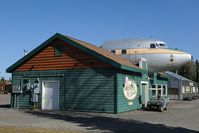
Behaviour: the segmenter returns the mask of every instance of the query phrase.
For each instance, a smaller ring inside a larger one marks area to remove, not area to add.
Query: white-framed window
[[[152,89],[152,96],[156,96],[156,89]]]
[[[152,88],[156,89],[156,84],[155,86],[153,83]]]
[[[187,93],[191,93],[191,89],[190,86],[185,86],[185,92]]]
[[[162,86],[160,85],[158,85],[157,90],[157,94],[158,96],[162,96]]]
[[[167,91],[167,85],[163,84],[164,85],[157,84],[153,84],[151,88],[153,98],[154,97],[159,95],[162,96],[166,96],[168,92]]]
[[[151,91],[152,89],[152,95],[153,97],[157,96],[157,90],[156,85],[152,85]]]

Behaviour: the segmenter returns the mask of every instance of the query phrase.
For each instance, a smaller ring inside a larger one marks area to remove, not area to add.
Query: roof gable
[[[60,39],[65,42],[87,53],[109,64],[114,67],[121,69],[138,72],[140,72],[140,73],[144,71],[133,64],[129,61],[122,58],[110,52],[103,49],[90,44],[76,39],[72,38],[71,37],[62,35],[58,33],[55,34],[55,35],[50,38],[33,50],[28,54],[19,60],[11,66],[8,68],[7,68],[6,72],[13,72],[13,71],[27,60],[31,58],[38,52],[44,48],[46,46],[52,41],[57,38]]]

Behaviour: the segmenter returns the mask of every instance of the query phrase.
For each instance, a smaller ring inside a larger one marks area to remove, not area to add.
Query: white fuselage
[[[136,40],[128,39],[130,40],[124,39],[126,40],[107,41],[102,44],[102,48],[110,51],[126,59],[127,59],[136,64],[140,61],[141,58],[145,58],[147,62],[148,66],[148,70],[151,72],[155,72],[166,71],[171,70],[177,68],[191,60],[192,56],[189,54],[185,52],[177,50],[172,49],[168,49],[166,43],[165,43],[161,41],[149,39]]]

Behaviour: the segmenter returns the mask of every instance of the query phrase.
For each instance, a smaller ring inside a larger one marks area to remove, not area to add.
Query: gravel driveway
[[[152,133],[161,132],[166,133],[170,132],[181,133],[189,133],[187,132],[199,133],[199,100],[191,101],[179,101],[181,102],[173,101],[171,102],[169,110],[164,112],[146,111],[136,111],[128,112],[117,114],[93,113],[80,112],[68,111],[61,112],[61,111],[52,112],[36,110],[37,111],[25,110],[16,110],[8,108],[10,106],[4,106],[7,104],[5,98],[9,99],[9,96],[0,95],[0,126],[12,126],[21,127],[50,128],[64,130],[71,130],[79,132],[115,132],[122,133],[126,132],[133,133],[131,132],[144,133],[148,132]]]

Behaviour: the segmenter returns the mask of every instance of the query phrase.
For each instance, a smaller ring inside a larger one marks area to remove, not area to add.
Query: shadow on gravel
[[[146,132],[155,133],[199,133],[198,131],[191,130],[179,127],[170,127],[160,124],[154,124],[143,122],[132,120],[125,120],[117,118],[108,117],[106,116],[102,116],[99,114],[95,115],[82,112],[56,112],[35,111],[34,111],[29,111],[25,112],[27,113],[41,117],[46,117],[52,119],[56,119],[65,121],[78,124],[83,127],[87,128],[87,130],[93,132],[91,131],[99,130],[104,133],[112,133],[110,132],[117,133],[148,133]]]
[[[0,105],[0,108],[10,108],[11,107],[10,104],[3,104],[5,105]]]

